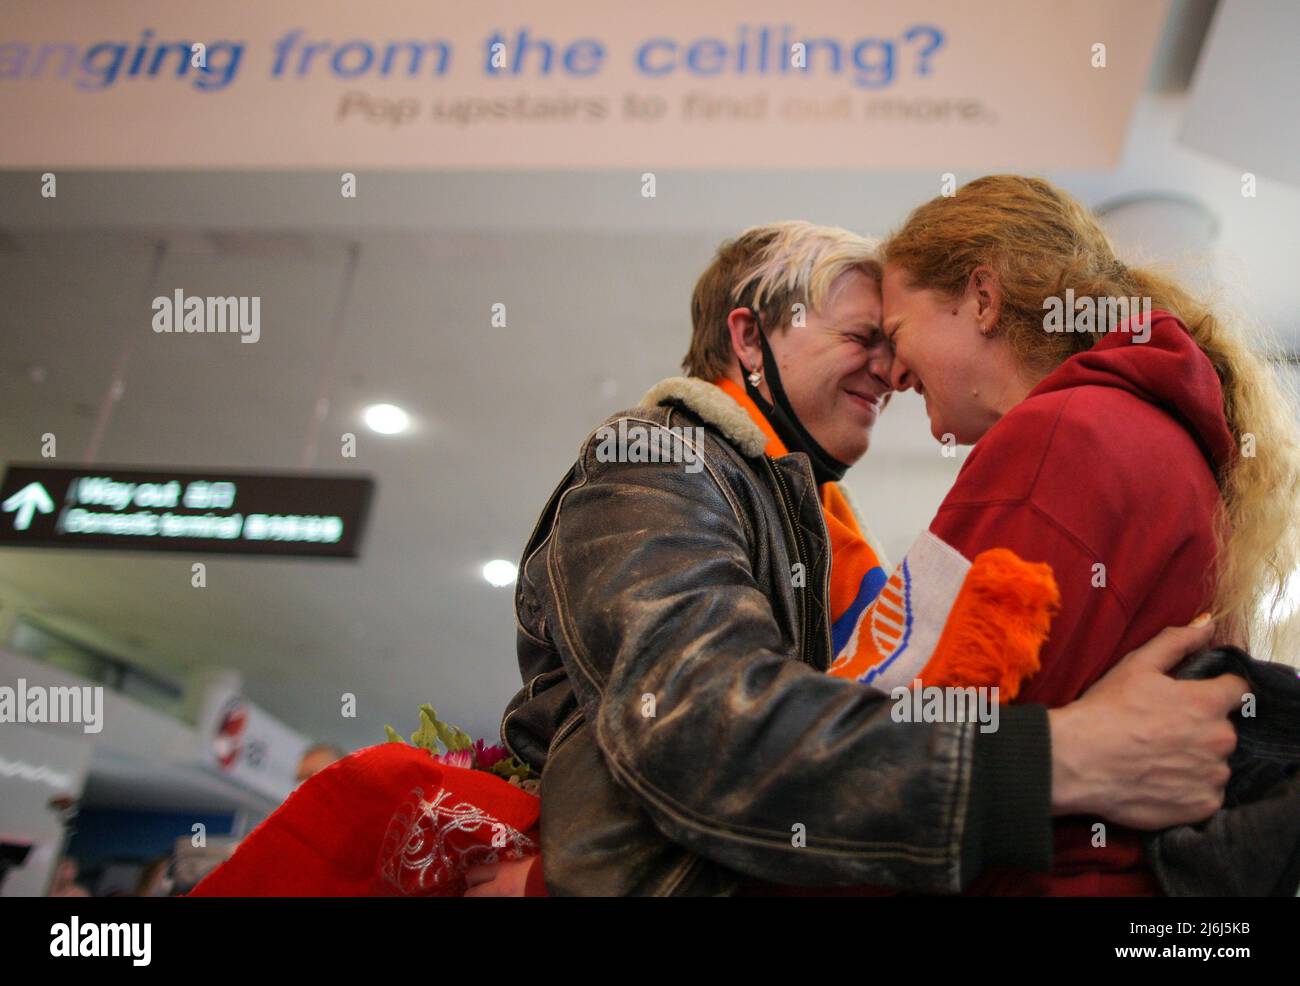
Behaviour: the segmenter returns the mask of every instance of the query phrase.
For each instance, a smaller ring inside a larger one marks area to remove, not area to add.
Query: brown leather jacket
[[[916,891],[957,892],[986,864],[1044,868],[1050,864],[1050,753],[1045,710],[1037,706],[1006,707],[996,733],[978,733],[975,723],[895,723],[885,694],[825,675],[831,655],[827,594],[831,548],[807,456],[767,457],[762,433],[724,392],[702,380],[678,378],[660,383],[635,410],[613,416],[589,438],[542,513],[523,555],[516,595],[518,655],[524,686],[508,706],[501,736],[513,753],[542,772],[542,859],[551,894],[695,894],[732,892],[747,878],[794,885],[878,884]],[[649,462],[631,446],[648,435],[679,460]]]

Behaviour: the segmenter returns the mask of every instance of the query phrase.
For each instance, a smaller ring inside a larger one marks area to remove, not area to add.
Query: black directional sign
[[[0,546],[56,547],[356,558],[375,485],[370,477],[308,473],[244,473],[107,466],[59,467],[31,464],[10,464],[0,487]]]

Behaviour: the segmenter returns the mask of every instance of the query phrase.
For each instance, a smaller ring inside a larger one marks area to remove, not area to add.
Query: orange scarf
[[[820,500],[829,537],[832,557],[829,596],[834,647],[838,653],[847,641],[857,617],[876,596],[887,580],[887,575],[877,555],[862,532],[852,509],[838,483],[828,482],[820,487]],[[714,383],[742,407],[767,438],[765,453],[773,459],[787,455],[788,451],[758,407],[739,384],[722,377]]]
[[[886,574],[837,482],[822,484],[820,498],[831,548],[830,606],[835,656],[827,673],[887,689],[919,679],[925,686],[998,686],[1000,703],[1014,699],[1022,682],[1039,669],[1038,654],[1050,631],[1051,618],[1059,606],[1059,593],[1050,566],[1026,562],[1007,549],[986,550],[970,561],[926,531],[890,576]],[[742,407],[767,438],[765,454],[776,458],[789,452],[742,386],[723,377],[714,383]]]

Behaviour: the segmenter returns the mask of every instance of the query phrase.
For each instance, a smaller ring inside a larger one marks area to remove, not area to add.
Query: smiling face
[[[886,266],[883,279],[884,331],[894,350],[891,383],[896,390],[913,389],[924,398],[933,436],[938,440],[972,445],[1032,388],[1034,381],[1027,378],[1006,340],[995,334],[1000,293],[995,279],[989,280],[983,269],[973,272],[963,295],[950,300],[929,289],[911,287],[906,270],[891,264]]]
[[[820,308],[807,311],[806,324],[775,331],[767,338],[779,368],[782,385],[797,416],[814,439],[835,459],[850,465],[859,460],[868,448],[871,430],[890,395],[891,354],[882,330],[882,299],[877,281],[856,267],[840,275],[831,286]],[[746,365],[757,366],[760,361],[751,358]]]

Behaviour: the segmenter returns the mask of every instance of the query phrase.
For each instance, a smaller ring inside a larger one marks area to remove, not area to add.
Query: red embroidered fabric
[[[465,870],[481,863],[520,858],[537,853],[540,799],[489,773],[440,764],[427,751],[397,743],[386,743],[355,752],[305,781],[275,812],[243,840],[233,856],[201,882],[190,896],[458,896],[465,892]]]

